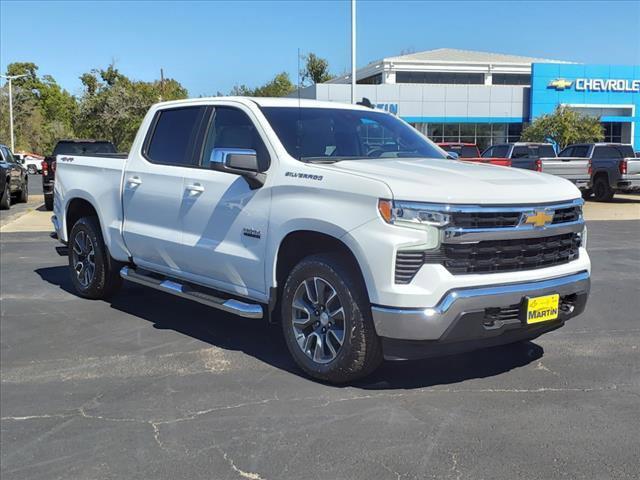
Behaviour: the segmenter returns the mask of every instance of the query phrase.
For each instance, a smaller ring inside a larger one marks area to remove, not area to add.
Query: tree
[[[565,148],[567,145],[575,143],[586,143],[602,141],[604,138],[604,129],[600,122],[599,118],[580,114],[574,110],[564,106],[558,106],[555,111],[551,114],[544,115],[536,119],[527,127],[523,131],[521,137],[522,141],[542,142],[546,142],[550,141],[555,144],[561,149]]]
[[[305,58],[305,68],[300,72],[302,81],[304,83],[310,82],[311,84],[324,83],[335,77],[329,73],[329,65],[327,60],[317,56],[313,53],[309,53]]]
[[[150,106],[157,102],[187,98],[188,91],[178,82],[172,78],[150,82],[131,80],[123,74],[113,64],[102,70],[95,69],[79,76],[85,90],[78,103],[78,113],[75,120],[75,131],[78,136],[109,140],[114,143],[119,150],[129,150],[141,122]]]
[[[235,85],[230,91],[229,95],[238,96],[272,97],[283,97],[288,95],[293,92],[295,88],[286,72],[281,72],[274,76],[274,78],[263,85],[254,89],[250,88],[243,84],[241,85]]]

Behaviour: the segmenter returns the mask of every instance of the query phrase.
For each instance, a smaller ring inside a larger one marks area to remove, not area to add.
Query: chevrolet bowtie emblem
[[[553,213],[549,213],[542,211],[536,211],[531,213],[524,213],[524,224],[531,225],[535,227],[544,227],[552,222],[554,217]]]
[[[554,88],[557,90],[564,90],[570,87],[573,83],[574,82],[563,79],[556,79],[552,81],[548,84],[549,89],[550,88]]]

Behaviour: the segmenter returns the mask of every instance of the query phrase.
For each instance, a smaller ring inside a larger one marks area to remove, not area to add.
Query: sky
[[[74,95],[81,92],[80,75],[95,68],[104,68],[113,61],[121,72],[134,79],[149,81],[159,78],[161,67],[166,77],[175,78],[187,88],[191,97],[227,92],[236,84],[259,86],[281,71],[287,71],[295,83],[297,77],[298,49],[304,54],[313,52],[329,61],[332,74],[345,73],[350,67],[350,2],[345,0],[323,1],[215,1],[45,2],[0,0],[0,70],[5,73],[7,64],[18,61],[29,61],[38,64],[40,75],[49,74]],[[458,48],[599,64],[640,64],[640,1],[496,1],[357,1],[357,65],[361,66],[384,57],[438,48]]]

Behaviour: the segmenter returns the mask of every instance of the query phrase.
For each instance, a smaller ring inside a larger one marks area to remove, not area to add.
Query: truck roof
[[[261,107],[294,107],[317,108],[349,109],[371,111],[370,108],[359,105],[355,105],[344,103],[293,98],[261,97],[227,96],[222,97],[207,97],[179,100],[158,103],[155,107],[162,108],[172,106],[202,104],[206,104],[214,100],[232,100],[247,104],[253,103]],[[384,112],[382,109],[377,111]]]

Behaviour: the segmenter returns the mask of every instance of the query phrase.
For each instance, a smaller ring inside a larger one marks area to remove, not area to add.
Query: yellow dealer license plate
[[[544,296],[528,298],[526,304],[526,324],[532,324],[553,320],[558,318],[559,310],[559,294],[553,294]]]

